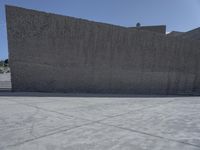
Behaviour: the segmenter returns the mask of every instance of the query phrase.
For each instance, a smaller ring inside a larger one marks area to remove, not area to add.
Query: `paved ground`
[[[118,97],[73,97],[62,95],[20,93],[16,94],[6,93],[0,93],[0,150],[200,150],[200,97],[169,97],[165,98],[153,97],[146,98],[138,97]]]

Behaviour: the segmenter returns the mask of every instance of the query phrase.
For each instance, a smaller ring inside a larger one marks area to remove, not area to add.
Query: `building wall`
[[[128,29],[134,29],[147,31],[154,32],[162,34],[166,34],[166,26],[164,25],[161,25],[157,26],[147,26],[135,27],[131,27]]]
[[[191,94],[199,90],[199,53],[200,47],[199,43],[174,37],[168,37],[164,35],[146,31],[134,29],[130,30],[124,27],[117,26],[57,15],[30,10],[8,6],[7,5],[6,9],[9,50],[9,55],[11,70],[11,78],[13,91],[29,91],[52,92],[61,92],[86,93],[90,92],[97,93],[122,93],[145,94]]]
[[[190,31],[184,33],[180,35],[178,35],[182,38],[194,40],[200,40],[200,28],[195,28],[197,29],[194,29]]]

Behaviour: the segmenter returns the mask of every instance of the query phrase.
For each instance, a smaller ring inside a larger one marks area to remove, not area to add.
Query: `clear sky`
[[[5,8],[4,8],[5,4],[17,6],[39,10],[59,14],[87,19],[96,21],[101,22],[109,23],[124,26],[135,26],[136,23],[139,22],[143,25],[153,25],[166,24],[168,32],[173,30],[180,31],[186,31],[190,30],[194,28],[200,27],[200,0],[0,0],[0,59],[4,59],[8,57],[7,35],[6,31]]]

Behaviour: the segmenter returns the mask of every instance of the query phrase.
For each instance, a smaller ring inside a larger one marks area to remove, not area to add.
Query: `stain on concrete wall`
[[[200,81],[199,76],[199,67],[200,46],[197,42],[183,39],[176,37],[169,37],[163,34],[134,29],[130,29],[123,27],[108,24],[100,23],[69,17],[9,6],[6,6],[7,25],[9,49],[9,55],[11,70],[11,78],[13,91],[29,91],[52,92],[61,92],[86,93],[90,92],[97,93],[122,93],[145,94],[191,94],[199,91],[199,85]]]

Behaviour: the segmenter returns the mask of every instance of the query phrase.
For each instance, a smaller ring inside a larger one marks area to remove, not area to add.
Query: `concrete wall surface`
[[[195,29],[194,29],[187,32],[183,32],[173,31],[166,35],[169,36],[176,36],[184,39],[195,40],[200,40],[200,27]]]
[[[200,28],[195,28],[197,29],[194,29],[190,31],[184,33],[180,35],[180,37],[188,39],[199,40],[200,40]]]
[[[149,94],[188,94],[199,93],[200,89],[200,67],[199,63],[200,53],[200,45],[197,41],[183,39],[178,37],[169,37],[163,34],[134,29],[128,29],[123,27],[68,17],[26,9],[10,6],[6,6],[7,26],[8,34],[9,54],[11,73],[12,87],[13,91],[33,91],[48,92],[97,93],[114,93]]]
[[[148,26],[134,27],[130,27],[130,29],[133,29],[142,30],[154,32],[162,34],[166,34],[166,25],[160,25],[158,26]]]

